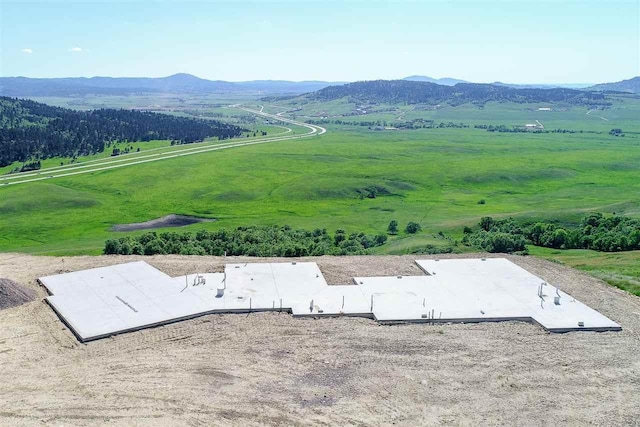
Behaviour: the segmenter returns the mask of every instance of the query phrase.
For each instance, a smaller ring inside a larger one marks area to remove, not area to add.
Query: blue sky
[[[640,0],[522,1],[518,0],[434,1],[304,1],[98,1],[22,1],[0,0],[0,75],[38,77],[91,76],[165,76],[182,71],[205,78],[238,81],[257,79],[318,80],[345,81],[401,78],[412,74],[458,78],[477,82],[544,83],[582,83],[615,81],[640,75]]]

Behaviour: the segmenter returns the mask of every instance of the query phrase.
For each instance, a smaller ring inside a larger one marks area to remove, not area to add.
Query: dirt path
[[[531,257],[511,257],[513,261],[549,281],[622,325],[623,332],[548,334],[539,327],[525,323],[382,326],[365,318],[293,319],[289,314],[214,315],[80,345],[42,300],[45,291],[34,283],[37,276],[143,259],[170,275],[221,270],[224,262],[249,262],[261,259],[170,256],[142,257],[78,257],[64,258],[0,254],[0,275],[28,286],[38,292],[39,300],[0,312],[0,425],[140,425],[158,426],[263,425],[540,425],[637,425],[640,418],[640,299],[566,267]],[[420,274],[411,257],[325,257],[315,258],[330,284],[347,283],[353,275]]]
[[[610,120],[602,116],[598,116],[594,115],[594,116],[599,118],[605,121],[609,121]],[[591,115],[591,113],[595,110],[588,110],[586,114],[587,115]]]

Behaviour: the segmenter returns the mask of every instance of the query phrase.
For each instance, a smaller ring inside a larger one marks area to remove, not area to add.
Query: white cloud
[[[82,52],[83,50],[82,48],[78,47],[73,47],[69,49],[69,51],[74,52]]]
[[[33,52],[34,51],[30,48],[25,48],[21,50],[23,53],[29,54],[32,54]]]

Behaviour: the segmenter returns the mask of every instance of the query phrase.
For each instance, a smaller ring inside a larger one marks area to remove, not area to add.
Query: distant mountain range
[[[561,88],[581,89],[593,85],[589,83],[573,83],[551,84],[510,84],[497,81],[489,84],[514,88],[519,89],[538,89]],[[453,86],[459,83],[473,83],[468,81],[452,78],[443,78],[437,79],[426,76],[413,75],[415,76],[404,77],[402,80],[433,83],[448,86]]]
[[[213,94],[263,96],[292,96],[319,91],[326,88],[347,84],[345,82],[265,80],[234,82],[204,79],[188,74],[182,73],[160,78],[114,78],[110,77],[74,78],[48,78],[0,77],[0,95],[17,97],[107,95],[127,95],[149,93],[195,94]],[[640,93],[640,76],[622,82],[599,84],[586,88],[587,84],[559,84],[555,85],[539,84],[510,84],[497,82],[483,86],[516,89],[545,89],[562,88],[583,89],[591,91],[622,91]],[[474,84],[463,80],[452,78],[432,78],[427,76],[413,75],[397,81],[412,83],[426,83],[446,87],[456,87],[461,84]]]
[[[331,85],[340,84],[345,82],[305,81],[299,82],[275,80],[265,80],[241,82],[230,82],[218,80],[205,80],[189,74],[183,73],[161,78],[114,78],[110,77],[74,78],[48,78],[0,77],[0,95],[9,96],[67,96],[97,94],[104,95],[127,95],[141,93],[198,93],[264,95],[285,94],[298,94],[315,91]]]
[[[618,82],[598,84],[587,88],[588,90],[607,91],[611,91],[628,92],[633,93],[640,94],[640,76]]]
[[[431,83],[448,86],[453,86],[459,83],[469,83],[468,81],[452,78],[443,78],[437,79],[426,76],[413,75],[408,77],[401,79],[407,81],[426,82]]]

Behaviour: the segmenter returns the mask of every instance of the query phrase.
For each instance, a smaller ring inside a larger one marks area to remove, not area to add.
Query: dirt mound
[[[34,300],[36,295],[35,291],[25,287],[11,280],[0,278],[0,310],[20,305]]]
[[[180,227],[202,222],[210,222],[215,221],[215,219],[203,218],[190,216],[170,214],[166,216],[145,222],[125,224],[117,224],[111,227],[111,231],[133,231],[149,229],[154,229],[168,227]]]

